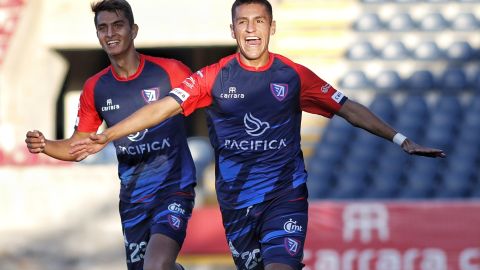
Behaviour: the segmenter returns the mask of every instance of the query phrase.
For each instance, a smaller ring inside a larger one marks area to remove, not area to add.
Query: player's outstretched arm
[[[444,157],[446,156],[443,150],[422,146],[417,144],[411,140],[396,132],[394,129],[384,122],[363,105],[348,99],[337,114],[345,119],[354,126],[362,128],[369,132],[378,136],[394,142],[402,147],[403,150],[409,154],[430,157]]]
[[[157,125],[170,117],[174,116],[183,110],[176,100],[169,96],[168,96],[157,101],[151,103],[143,107],[128,117],[113,126],[106,129],[100,134],[90,134],[89,137],[82,140],[76,141],[71,144],[70,154],[76,157],[76,160],[81,160],[85,158],[89,155],[94,154],[100,151],[110,142],[133,133],[138,132],[147,128]]]
[[[77,140],[88,138],[89,133],[77,132],[76,130],[70,138],[63,140],[50,140],[46,139],[42,132],[36,130],[26,132],[26,138],[25,140],[26,146],[30,153],[35,154],[43,153],[51,157],[59,160],[68,161],[77,161],[77,156],[69,154],[70,146],[71,143]]]

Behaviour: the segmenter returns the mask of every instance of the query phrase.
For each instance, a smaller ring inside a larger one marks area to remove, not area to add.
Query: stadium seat
[[[344,154],[343,149],[339,148],[338,146],[320,143],[319,143],[315,146],[312,161],[313,162],[327,162],[325,161],[333,162],[333,164],[338,164],[344,156]]]
[[[406,86],[411,94],[422,94],[426,91],[433,90],[435,87],[435,80],[433,75],[431,71],[427,70],[418,70],[414,72],[413,72],[407,80],[406,82]]]
[[[365,198],[380,199],[391,199],[396,197],[400,191],[403,184],[402,181],[402,174],[395,174],[391,172],[387,171],[382,171],[372,176],[371,180],[371,184],[368,189],[365,195]]]
[[[426,130],[425,137],[422,144],[427,144],[431,147],[437,148],[449,152],[453,144],[454,137],[455,131],[451,126],[450,128],[439,126],[429,126]]]
[[[378,31],[384,28],[383,22],[381,20],[378,15],[379,14],[373,13],[366,13],[362,15],[354,22],[353,27],[354,30],[362,32],[367,32]]]
[[[354,44],[354,45],[349,48],[346,55],[349,60],[367,60],[375,58],[377,54],[376,51],[370,42],[366,41],[362,41],[364,42],[359,42]]]
[[[406,31],[411,31],[415,29],[417,27],[416,24],[410,15],[411,14],[405,13],[398,13],[388,20],[387,26],[388,30],[393,31],[401,32]],[[404,0],[403,2],[408,2]],[[410,2],[412,1],[407,1]]]
[[[434,192],[438,186],[436,173],[431,171],[424,171],[412,170],[408,172],[406,179],[406,185],[404,189],[401,193],[400,196],[404,198],[407,196],[410,198],[429,198],[433,196]]]
[[[472,31],[476,30],[480,28],[480,22],[473,13],[459,13],[452,21],[451,26],[453,30],[460,31]]]
[[[187,140],[188,146],[191,152],[193,160],[195,164],[197,180],[199,181],[203,181],[203,174],[208,165],[214,162],[214,151],[207,137],[196,136],[194,137],[189,137]]]
[[[405,46],[403,42],[399,41],[392,41],[385,45],[385,46],[381,51],[380,56],[385,60],[404,60],[410,57],[409,51],[408,50]]]
[[[420,21],[419,25],[419,28],[424,31],[440,31],[444,30],[449,27],[449,25],[448,21],[444,18],[442,14],[437,12],[432,13],[428,14]]]
[[[477,71],[472,77],[469,83],[469,85],[475,94],[476,95],[480,96],[480,70],[477,70]]]
[[[399,90],[403,87],[402,80],[397,72],[393,70],[383,70],[378,74],[374,80],[374,88],[379,91],[384,92],[389,92]]]
[[[342,172],[337,176],[334,187],[329,195],[330,198],[337,199],[355,199],[362,198],[363,195],[367,186],[367,175],[362,173]]]
[[[472,176],[466,172],[462,171],[456,171],[450,170],[442,175],[442,180],[437,193],[437,197],[444,198],[465,198],[469,197],[469,195],[473,186]]]
[[[453,43],[446,49],[446,56],[448,60],[453,61],[458,61],[463,62],[471,60],[473,60],[475,53],[469,42],[464,41],[457,41]]]
[[[334,169],[332,162],[315,162],[315,160],[311,160],[313,161],[309,164],[308,175],[307,186],[309,190],[309,197],[313,199],[318,199],[326,197],[330,191],[332,186],[335,167]]]
[[[421,42],[413,51],[412,55],[416,60],[429,61],[439,60],[443,57],[443,53],[435,42],[431,41]]]
[[[414,170],[415,171],[419,171],[434,172],[439,170],[439,168],[444,168],[445,164],[444,160],[441,159],[427,158],[419,156],[413,156],[409,158],[410,162],[410,169]]]
[[[465,73],[461,68],[457,67],[450,67],[445,70],[442,74],[440,78],[440,82],[437,84],[441,86],[442,91],[447,94],[459,93],[468,89],[468,84],[467,77]]]
[[[357,70],[352,70],[348,72],[340,79],[340,83],[339,83],[342,88],[353,90],[363,89],[371,87],[371,84],[364,72]]]
[[[434,110],[436,111],[440,111],[451,115],[456,118],[456,122],[457,121],[461,118],[463,111],[462,105],[457,95],[441,95],[438,99],[435,104]]]
[[[377,94],[374,98],[372,102],[370,103],[369,108],[371,111],[384,120],[388,122],[392,122],[394,120],[395,116],[396,109],[394,104],[392,100],[389,95],[379,94]]]

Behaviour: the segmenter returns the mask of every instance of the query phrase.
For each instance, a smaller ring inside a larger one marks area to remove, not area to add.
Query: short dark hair
[[[232,21],[234,20],[235,16],[236,8],[242,5],[249,4],[259,4],[263,5],[266,9],[270,17],[270,21],[274,20],[273,19],[273,11],[272,6],[268,0],[235,0],[235,1],[232,6],[231,11]]]
[[[99,13],[103,11],[115,12],[122,11],[127,19],[131,27],[134,23],[134,19],[133,12],[130,5],[127,1],[123,0],[102,0],[91,4],[91,9],[93,13],[94,11],[95,16],[94,17],[94,22],[96,26],[97,24],[97,18]]]

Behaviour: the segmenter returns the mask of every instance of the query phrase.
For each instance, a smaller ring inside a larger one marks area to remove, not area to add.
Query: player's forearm
[[[362,105],[353,101],[348,101],[347,107],[342,109],[339,115],[346,119],[350,123],[355,126],[359,127],[373,134],[391,141],[396,133],[394,129]]]
[[[170,117],[175,115],[181,112],[181,107],[172,97],[167,97],[142,107],[131,115],[110,128],[106,129],[103,133],[107,138],[107,142],[110,142],[131,134],[159,124]]]
[[[69,154],[70,146],[70,141],[71,140],[68,139],[64,140],[45,140],[45,147],[43,153],[51,157],[59,160],[68,161],[75,161],[76,157]]]

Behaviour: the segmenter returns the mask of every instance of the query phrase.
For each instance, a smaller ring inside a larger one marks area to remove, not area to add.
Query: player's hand
[[[426,147],[419,145],[412,141],[408,139],[407,139],[401,146],[404,151],[412,155],[416,155],[435,158],[440,157],[440,158],[444,158],[447,156],[446,155],[443,151],[443,150],[432,148]]]
[[[32,130],[34,131],[29,131],[26,133],[26,137],[25,142],[28,149],[30,153],[36,154],[41,153],[45,150],[45,145],[46,145],[44,136],[41,132],[37,130]]]
[[[102,150],[108,143],[107,136],[103,134],[99,134],[91,133],[88,138],[73,142],[70,146],[71,146],[70,152],[69,150],[70,155],[76,156],[76,161],[80,161],[84,159],[90,155],[94,154]]]

